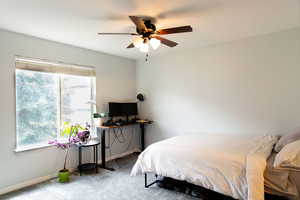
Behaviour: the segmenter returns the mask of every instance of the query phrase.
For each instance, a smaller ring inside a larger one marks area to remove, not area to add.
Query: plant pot
[[[104,119],[103,118],[99,118],[99,126],[102,126],[104,121]]]
[[[60,170],[58,174],[58,178],[60,183],[64,183],[69,182],[70,178],[70,173],[68,169],[62,169],[64,170]]]

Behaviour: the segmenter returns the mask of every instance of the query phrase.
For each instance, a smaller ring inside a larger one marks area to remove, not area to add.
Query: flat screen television
[[[120,116],[124,116],[124,114],[122,112],[122,107],[121,103],[119,103],[109,102],[109,116],[112,117]]]
[[[110,117],[127,116],[133,116],[138,115],[138,112],[137,103],[121,103],[109,102],[109,115]]]
[[[123,111],[124,112],[126,116],[133,116],[138,115],[138,112],[137,103],[122,103],[122,107]]]

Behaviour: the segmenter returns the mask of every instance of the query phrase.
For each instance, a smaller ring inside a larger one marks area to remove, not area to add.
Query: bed
[[[179,136],[171,138],[152,144],[143,152],[140,155],[132,170],[131,175],[135,175],[149,173],[153,173],[158,175],[188,182],[237,199],[260,200],[264,200],[265,183],[264,172],[268,165],[267,161],[271,154],[274,145],[277,141],[277,137],[273,136],[241,137],[232,136],[208,135],[190,135],[186,136]],[[272,190],[272,185],[277,184],[273,182],[273,178],[270,178],[269,187],[271,184],[270,191]]]

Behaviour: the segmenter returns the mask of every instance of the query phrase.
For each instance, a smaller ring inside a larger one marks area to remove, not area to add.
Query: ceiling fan
[[[139,49],[143,52],[147,52],[149,51],[149,47],[150,45],[153,49],[157,49],[160,45],[161,43],[169,47],[174,47],[179,44],[175,42],[162,37],[160,35],[174,34],[177,33],[192,32],[192,27],[188,25],[189,26],[183,26],[171,28],[156,30],[156,26],[152,23],[152,19],[148,17],[128,16],[131,20],[136,26],[136,33],[97,33],[100,35],[129,35],[136,36],[133,40],[133,42],[126,47],[129,48],[133,48],[135,47]]]

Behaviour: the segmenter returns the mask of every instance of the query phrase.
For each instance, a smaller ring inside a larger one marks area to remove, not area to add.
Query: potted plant
[[[99,126],[102,126],[104,122],[104,118],[108,116],[106,113],[94,113],[94,118],[99,118]]]
[[[64,164],[63,169],[60,170],[58,174],[59,182],[64,183],[69,181],[70,172],[69,171],[66,167],[69,151],[70,147],[75,144],[79,142],[79,138],[77,136],[80,130],[84,130],[85,129],[78,124],[74,125],[70,125],[70,123],[69,122],[65,122],[61,134],[62,137],[67,137],[67,141],[63,141],[61,142],[56,139],[48,142],[50,143],[48,144],[53,144],[57,147],[64,150],[65,152]]]
[[[79,140],[79,142],[83,143],[87,143],[90,137],[90,130],[91,126],[87,123],[86,122],[86,127],[78,132],[77,137]]]

